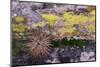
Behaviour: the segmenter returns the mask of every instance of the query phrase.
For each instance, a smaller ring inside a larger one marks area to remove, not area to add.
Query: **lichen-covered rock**
[[[81,54],[80,61],[95,61],[95,56],[94,58],[95,54],[95,53],[91,51],[92,52],[82,52]]]
[[[74,63],[76,59],[78,63],[80,55],[81,54],[81,50],[78,48],[71,47],[67,46],[68,47],[65,47],[63,51],[59,51],[60,57],[64,58],[65,57],[69,58],[71,60],[67,61],[64,62],[72,62],[72,58]]]
[[[63,45],[61,42],[57,42],[61,45],[58,47],[53,47],[53,43],[52,45],[51,42],[49,47],[47,44],[46,48],[40,49],[42,42],[46,43],[42,45],[44,47],[47,42],[48,41],[44,42],[46,39],[42,39],[37,36],[41,33],[41,32],[35,35],[34,36],[31,40],[33,41],[34,39],[34,43],[33,44],[30,42],[30,49],[31,47],[33,50],[32,46],[34,47],[35,41],[35,39],[38,40],[40,39],[40,41],[37,41],[37,45],[40,48],[36,49],[35,47],[31,54],[23,54],[23,52],[18,52],[22,55],[14,55],[12,61],[14,65],[24,65],[43,64],[60,63],[68,63],[88,61],[94,61],[96,60],[96,56],[95,51],[96,53],[95,36],[95,11],[89,13],[91,17],[93,14],[93,17],[89,18],[92,20],[88,21],[89,17],[87,13],[87,6],[69,5],[63,5],[43,3],[29,2],[22,1],[20,2],[17,0],[13,0],[11,3],[12,7],[11,10],[11,14],[12,18],[16,18],[11,21],[13,22],[12,29],[13,27],[12,32],[15,33],[19,33],[20,35],[24,35],[27,31],[30,35],[30,31],[31,31],[33,35],[33,31],[37,32],[36,31],[39,27],[42,32],[47,34],[46,37],[48,37],[48,35],[54,35],[49,37],[51,37],[50,40],[52,39],[53,40],[59,39],[60,41],[63,37],[67,37],[68,41],[67,40],[68,45],[66,45],[65,41],[63,41]],[[83,43],[79,43],[79,40],[78,42],[78,46],[74,45],[76,44],[78,39],[86,40],[84,44]],[[71,38],[71,37],[75,39],[75,42],[74,40],[69,43],[68,42]],[[90,35],[92,32],[94,40],[92,39]],[[40,35],[44,38],[46,36]],[[41,42],[39,45],[38,42],[42,41]],[[34,55],[32,56],[26,56],[28,55]],[[26,39],[28,38],[25,35]],[[50,48],[50,52],[49,50],[48,48]],[[25,38],[21,39],[24,40]],[[82,46],[82,47],[80,46],[81,44]],[[77,33],[78,31],[78,35]],[[20,36],[19,38],[21,38]],[[87,23],[88,22],[90,23]],[[90,40],[91,39],[93,40]]]
[[[29,3],[24,2],[20,2],[12,1],[12,10],[11,8],[12,14],[11,12],[12,16],[12,17],[17,16],[23,16],[28,19],[27,22],[27,23],[31,28],[32,23],[37,22],[41,22],[42,20],[42,16],[41,18],[40,14],[35,11],[32,10],[32,6],[34,3],[27,2]]]

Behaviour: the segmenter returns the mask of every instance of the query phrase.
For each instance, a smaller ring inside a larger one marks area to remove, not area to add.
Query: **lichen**
[[[51,14],[42,14],[42,16],[48,23],[48,25],[49,23],[51,27],[53,27],[55,22],[59,17],[55,15]]]
[[[95,26],[94,25],[90,25],[87,27],[89,32],[95,32]]]
[[[14,18],[12,19],[14,23],[23,23],[27,21],[27,19],[25,17],[21,16],[14,16],[16,17],[12,17]]]
[[[23,51],[24,46],[21,42],[17,41],[14,41],[13,39],[12,46],[12,54],[13,56],[17,56],[19,52],[20,53],[22,51]]]
[[[35,27],[43,27],[48,23],[46,22],[36,22],[38,23],[33,23],[32,26]]]
[[[84,14],[75,15],[74,13],[66,12],[63,14],[63,19],[68,23],[71,25],[82,23],[88,22],[88,16],[82,15]]]
[[[27,31],[28,29],[29,28],[25,25],[21,24],[14,24],[13,23],[12,28],[13,26],[12,31],[18,33],[23,33]]]

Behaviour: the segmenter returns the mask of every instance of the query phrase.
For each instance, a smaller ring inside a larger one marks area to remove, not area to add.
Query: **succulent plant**
[[[50,44],[51,46],[50,41],[51,36],[48,35],[40,30],[34,30],[32,36],[30,36],[29,35],[28,40],[30,40],[30,41],[27,46],[30,54],[31,54],[33,58],[39,58],[48,56],[50,49]]]
[[[95,32],[95,25],[89,25],[87,28],[89,32]]]

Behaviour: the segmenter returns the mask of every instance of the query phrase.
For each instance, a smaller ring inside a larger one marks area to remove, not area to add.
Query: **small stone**
[[[91,56],[91,57],[95,55],[95,53],[93,52],[89,52],[89,56]]]
[[[53,61],[49,60],[44,61],[47,63],[51,63]]]
[[[76,48],[72,47],[71,50],[75,49]]]
[[[82,52],[81,54],[80,61],[88,61],[89,60],[89,56],[87,52]]]
[[[82,47],[85,48],[85,46]]]
[[[56,32],[52,32],[52,35],[56,35],[57,33]]]
[[[95,61],[95,58],[92,58],[88,61]]]
[[[74,59],[71,59],[70,62],[74,62]]]
[[[60,61],[56,58],[54,58],[52,62],[53,63],[60,63]]]

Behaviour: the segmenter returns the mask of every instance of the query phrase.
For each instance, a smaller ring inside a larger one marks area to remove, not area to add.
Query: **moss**
[[[63,47],[66,46],[71,46],[78,47],[82,48],[85,44],[86,43],[82,40],[76,39],[78,40],[74,39],[69,40],[66,38],[64,38],[60,40],[55,40],[51,41],[52,47],[57,48],[61,48],[63,45]]]
[[[89,32],[95,32],[95,25],[89,25],[87,28]]]
[[[58,47],[62,47],[61,46],[60,40],[53,40],[51,41],[52,47],[56,47],[54,48]]]
[[[12,44],[12,56],[16,56],[22,51],[23,51],[24,46],[21,42],[15,41],[13,41]]]

